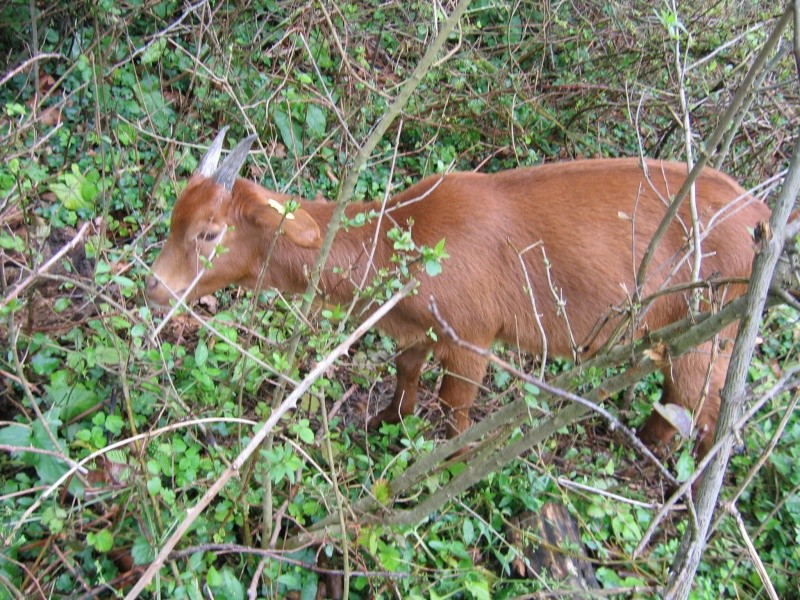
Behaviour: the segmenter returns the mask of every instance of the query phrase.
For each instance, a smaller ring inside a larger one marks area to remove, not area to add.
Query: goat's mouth
[[[168,286],[154,275],[150,275],[146,281],[145,295],[152,306],[156,308],[168,308],[182,299],[188,304],[196,300],[199,296],[196,289],[190,291],[187,286],[182,287],[176,290]]]

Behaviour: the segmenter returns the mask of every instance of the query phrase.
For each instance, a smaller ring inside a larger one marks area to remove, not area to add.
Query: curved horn
[[[221,165],[216,170],[212,176],[215,181],[229,191],[232,191],[233,185],[252,145],[257,136],[252,134],[240,142],[223,161]]]
[[[196,172],[205,177],[211,177],[217,168],[226,132],[230,127],[224,126],[219,132],[211,144],[205,155],[198,164]]]

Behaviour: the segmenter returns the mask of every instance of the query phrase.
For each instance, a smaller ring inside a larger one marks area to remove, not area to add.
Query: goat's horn
[[[227,190],[232,191],[233,185],[252,145],[256,139],[257,135],[251,135],[240,142],[223,161],[212,177],[216,182]]]
[[[219,132],[211,144],[207,152],[197,166],[196,173],[206,177],[211,177],[216,170],[220,157],[225,135],[229,127],[225,125]]]

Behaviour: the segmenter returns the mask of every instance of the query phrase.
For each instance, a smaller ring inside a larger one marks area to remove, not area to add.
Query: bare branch
[[[760,51],[734,97],[720,119],[714,131],[705,144],[703,151],[678,192],[672,201],[668,210],[650,242],[640,264],[637,274],[636,281],[641,286],[645,280],[646,271],[656,249],[686,196],[717,147],[725,132],[733,121],[736,113],[750,91],[753,82],[779,41],[791,18],[791,10],[787,10],[782,17]]]
[[[58,53],[43,53],[32,57],[22,63],[17,67],[6,74],[0,81],[0,86],[3,85],[16,75],[27,68],[32,64],[39,61],[53,58],[56,59],[63,59],[64,57]]]

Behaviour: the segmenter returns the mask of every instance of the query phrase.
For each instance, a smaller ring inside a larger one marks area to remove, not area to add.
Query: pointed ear
[[[283,230],[288,239],[298,247],[318,249],[322,244],[322,240],[319,226],[310,214],[300,207],[283,220]]]
[[[312,216],[302,208],[298,208],[287,214],[283,203],[267,196],[260,195],[252,200],[257,205],[255,213],[256,220],[261,226],[273,230],[280,224],[283,233],[291,243],[303,248],[319,248],[322,243],[320,228]]]

